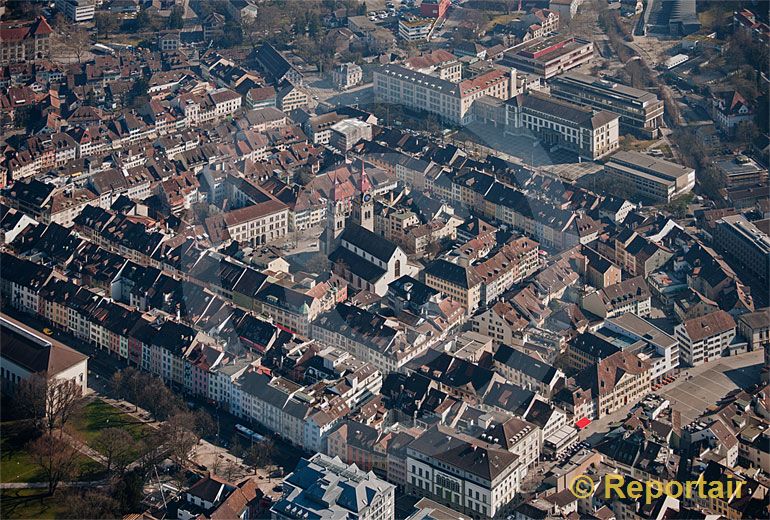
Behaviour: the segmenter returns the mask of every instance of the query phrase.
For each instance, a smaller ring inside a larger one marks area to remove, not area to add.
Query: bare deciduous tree
[[[34,375],[19,383],[15,397],[17,404],[21,409],[26,411],[30,419],[39,427],[50,433],[57,428],[63,428],[72,416],[82,406],[82,387],[73,380],[49,379],[41,375]]]
[[[188,462],[190,453],[198,442],[199,438],[194,432],[195,424],[195,415],[189,412],[177,412],[168,419],[163,425],[161,429],[163,441],[170,453],[172,459],[181,466],[185,465]]]
[[[64,481],[74,476],[77,468],[77,450],[59,435],[47,433],[29,443],[29,452],[33,462],[40,467],[47,483],[49,496],[54,494],[60,482]]]
[[[118,428],[106,428],[100,432],[95,442],[95,446],[107,459],[107,470],[108,472],[114,467],[118,473],[122,473],[130,463],[136,447],[133,437],[125,430]]]
[[[275,449],[273,441],[270,439],[266,439],[262,441],[253,443],[248,449],[247,452],[246,457],[249,463],[253,465],[254,469],[254,474],[256,474],[259,467],[263,467],[271,461]]]

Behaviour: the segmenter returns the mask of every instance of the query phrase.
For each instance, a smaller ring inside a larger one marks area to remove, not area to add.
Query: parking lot
[[[762,351],[756,351],[737,356],[724,358],[690,369],[673,383],[660,389],[658,393],[671,401],[672,409],[680,411],[682,425],[690,423],[710,407],[718,403],[729,394],[739,389],[747,388],[759,382],[759,376],[762,360]]]

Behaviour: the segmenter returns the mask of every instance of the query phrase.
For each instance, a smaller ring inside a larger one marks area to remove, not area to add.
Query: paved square
[[[753,352],[730,358],[725,358],[688,370],[693,377],[689,381],[683,373],[676,383],[661,389],[657,392],[671,401],[672,409],[680,411],[683,425],[689,424],[710,407],[716,405],[729,394],[739,389],[747,388],[759,382],[759,372],[761,368],[762,352]]]

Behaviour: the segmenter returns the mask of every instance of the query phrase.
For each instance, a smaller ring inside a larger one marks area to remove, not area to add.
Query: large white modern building
[[[672,162],[654,158],[640,152],[626,151],[621,151],[614,154],[605,165],[605,172],[612,178],[622,183],[632,189],[637,197],[657,202],[669,202],[675,198],[691,191],[695,184],[695,170]]]
[[[94,19],[96,0],[56,0],[55,4],[57,10],[61,12],[68,20],[78,23],[88,21]]]

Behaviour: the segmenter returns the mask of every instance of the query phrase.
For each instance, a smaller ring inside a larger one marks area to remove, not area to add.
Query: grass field
[[[100,399],[94,399],[86,405],[82,411],[72,420],[71,426],[73,435],[99,452],[99,447],[96,441],[101,431],[108,428],[118,428],[126,430],[136,440],[140,439],[152,429],[139,420],[106,402]]]
[[[40,470],[33,461],[25,445],[32,438],[32,433],[23,421],[7,421],[0,424],[0,482],[4,483],[23,482],[40,482],[44,480],[44,476]],[[87,456],[78,454],[78,474],[74,479],[83,481],[98,480],[103,478],[104,466]]]
[[[53,496],[47,496],[46,490],[40,489],[8,489],[6,490],[0,490],[0,517],[11,519],[51,519],[60,517],[65,510],[65,504],[58,492]]]

